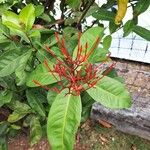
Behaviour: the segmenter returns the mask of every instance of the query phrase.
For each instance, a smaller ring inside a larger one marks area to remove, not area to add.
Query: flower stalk
[[[87,41],[84,46],[80,44],[81,33],[79,33],[78,38],[78,44],[76,57],[74,60],[68,52],[66,47],[65,44],[65,40],[62,38],[61,40],[60,38],[58,34],[59,33],[55,33],[55,36],[58,43],[60,47],[61,52],[63,56],[63,58],[59,58],[48,46],[45,46],[46,50],[55,58],[56,62],[51,69],[50,65],[49,67],[48,60],[46,59],[44,60],[44,64],[50,74],[51,75],[56,79],[57,83],[55,87],[49,88],[46,86],[44,86],[37,81],[34,80],[33,82],[38,85],[48,90],[50,90],[54,91],[58,93],[65,89],[68,89],[68,93],[65,94],[71,94],[77,96],[75,95],[80,95],[82,91],[84,91],[90,88],[93,88],[96,84],[114,68],[115,64],[116,63],[112,63],[102,74],[100,72],[103,65],[108,59],[110,56],[110,52],[108,55],[106,59],[101,63],[96,66],[95,65],[90,63],[88,59],[94,52],[100,41],[100,37],[97,37],[95,42],[91,48],[92,49],[88,50],[89,45],[88,45]],[[58,75],[59,79],[55,76]]]

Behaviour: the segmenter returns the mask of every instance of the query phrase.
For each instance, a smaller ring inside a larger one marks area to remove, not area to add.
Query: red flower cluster
[[[63,58],[56,56],[54,52],[47,46],[46,45],[46,50],[55,58],[56,62],[56,63],[51,70],[47,60],[44,61],[45,66],[53,77],[58,81],[56,86],[52,88],[50,88],[46,86],[41,85],[38,81],[33,81],[34,83],[43,87],[47,89],[48,90],[50,89],[58,93],[67,88],[69,92],[65,94],[79,95],[81,92],[86,90],[95,86],[100,79],[101,79],[112,70],[115,64],[116,63],[111,64],[108,68],[103,74],[100,74],[100,68],[106,60],[102,63],[96,66],[88,62],[88,58],[91,56],[98,45],[100,41],[100,38],[98,37],[93,45],[89,51],[88,48],[88,44],[87,42],[84,46],[80,44],[80,41],[81,33],[79,33],[78,42],[78,47],[76,57],[75,59],[72,58],[68,52],[66,48],[64,38],[60,39],[57,33],[55,33],[55,36],[60,46],[61,52],[63,54]],[[107,60],[109,58],[110,54],[107,56]],[[56,77],[56,73],[57,75],[59,77]]]

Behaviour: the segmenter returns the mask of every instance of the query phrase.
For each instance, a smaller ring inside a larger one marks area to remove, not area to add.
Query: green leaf
[[[69,27],[65,27],[63,30],[63,35],[65,38],[66,40],[66,36],[68,38],[71,38],[72,35],[77,33],[78,31],[76,28],[68,26]]]
[[[75,9],[79,7],[81,1],[79,0],[66,0],[66,2],[71,8]]]
[[[52,36],[45,41],[44,40],[44,44],[48,45],[50,47],[54,46],[57,42],[57,40],[53,32],[52,35]],[[60,38],[63,36],[59,35]],[[50,32],[49,34],[51,34]],[[42,48],[42,45],[41,46]]]
[[[19,19],[25,26],[25,30],[28,31],[31,29],[34,23],[35,19],[35,9],[33,5],[34,4],[30,4],[28,5],[22,9],[19,15]]]
[[[113,7],[115,4],[116,0],[108,0],[110,1],[106,1],[108,2],[102,5],[102,6],[104,9],[108,9]]]
[[[2,45],[3,43],[4,47],[6,46],[7,47],[10,43],[10,41],[7,37],[6,39],[6,35],[5,37],[2,33],[2,36],[0,33],[0,43],[1,49],[5,50],[4,49]]]
[[[15,100],[16,101],[14,101],[10,103],[9,103],[8,107],[13,110],[14,110],[12,114],[10,114],[7,120],[9,122],[13,123],[21,119],[29,113],[33,112],[32,111],[31,109],[27,104],[23,103],[20,102]]]
[[[0,107],[4,105],[5,104],[9,103],[11,101],[13,94],[13,92],[11,91],[0,91]]]
[[[87,91],[90,96],[96,101],[99,102],[105,106],[111,108],[127,108],[131,106],[131,98],[129,93],[126,89],[124,85],[120,82],[112,78],[108,77],[105,76],[105,77],[101,79],[95,87],[88,90]]]
[[[10,28],[15,28],[13,29],[21,30],[21,27],[18,15],[13,12],[9,11],[6,11],[2,16],[2,20],[3,24]]]
[[[139,0],[134,8],[134,15],[136,16],[144,12],[148,9],[150,5],[150,1],[148,0]]]
[[[28,107],[30,106],[25,103],[23,103],[17,100],[13,100],[13,101],[10,102],[12,103],[9,103],[8,107],[13,110],[19,113],[25,114],[23,113],[28,113],[32,112],[30,107]]]
[[[10,29],[13,34],[16,34],[22,37],[22,39],[26,41],[28,44],[29,42],[29,41],[25,33],[24,32],[24,25],[20,22],[19,17],[18,15],[10,11],[5,11],[7,12],[3,13],[2,18],[2,23]]]
[[[104,49],[108,49],[107,50],[110,48],[112,40],[112,36],[110,35],[106,36],[103,40],[103,45]]]
[[[19,86],[24,84],[26,80],[27,74],[25,71],[26,66],[28,61],[31,56],[31,52],[33,51],[30,50],[22,56],[19,62],[19,65],[17,69],[16,67],[15,73],[18,79],[17,81],[17,85]]]
[[[11,128],[16,130],[20,130],[22,128],[18,125],[13,124],[12,123]]]
[[[39,16],[44,13],[44,6],[42,5],[39,5],[35,6],[35,15],[36,17]]]
[[[83,33],[80,39],[80,42],[83,47],[85,47],[83,46],[87,43],[86,42],[88,43],[88,47],[87,52],[90,51],[90,50],[94,44],[96,40],[96,38],[100,37],[101,39],[103,37],[104,33],[104,28],[98,27],[94,27],[87,30],[87,31]],[[73,54],[73,58],[75,58],[77,54],[78,46],[76,46],[76,47]],[[84,50],[81,52],[84,53]]]
[[[46,116],[44,108],[41,102],[43,100],[40,100],[40,95],[38,95],[38,92],[37,94],[35,89],[28,89],[27,91],[26,89],[26,94],[27,100],[32,109],[40,115],[40,116],[45,117]]]
[[[115,32],[116,32],[116,31],[120,26],[122,24],[117,25],[113,22],[109,22],[109,28],[110,34],[111,34]]]
[[[135,25],[133,20],[128,20],[123,27],[124,34],[122,35],[125,37],[129,35],[132,30],[134,26]]]
[[[16,112],[15,110],[12,114],[10,114],[7,120],[8,122],[13,123],[23,118],[26,114]]]
[[[16,49],[12,49],[14,50],[7,51],[0,56],[0,77],[4,77],[9,75],[13,73],[14,71],[15,73],[16,68],[18,68],[20,64],[24,57],[26,57],[26,54],[27,56],[29,52],[26,52],[22,54],[20,50],[19,51]]]
[[[107,76],[112,78],[124,84],[125,82],[123,77],[119,77],[117,73],[116,69],[112,69],[107,75]],[[102,72],[105,73],[105,72],[106,71]]]
[[[49,104],[51,106],[55,99],[57,95],[57,93],[51,90],[49,90],[47,94],[48,105]]]
[[[91,7],[90,5],[90,7],[86,14],[84,18],[91,16],[92,14],[96,12],[99,8],[99,6],[98,5],[94,3]]]
[[[31,119],[33,118],[34,114],[30,114],[24,119],[23,123],[23,127],[29,127],[30,125]]]
[[[36,54],[37,59],[38,59],[42,64],[45,59],[49,60],[52,59],[52,58],[49,53],[45,50],[39,48]]]
[[[6,135],[8,131],[9,123],[5,121],[1,121],[3,122],[0,122],[0,137]]]
[[[5,26],[1,23],[3,22],[0,22],[0,33],[1,33],[8,36],[10,35],[9,29]]]
[[[51,22],[52,20],[49,15],[48,15],[44,13],[40,16],[38,17],[40,18],[47,22]]]
[[[101,48],[97,48],[97,50],[96,48],[94,52],[89,58],[89,62],[93,64],[96,63],[104,61],[107,57],[107,55],[109,51],[107,49]]]
[[[9,76],[1,78],[0,79],[0,85],[6,90],[7,89],[11,89],[9,90],[14,89],[16,88],[15,82],[13,77]]]
[[[51,84],[57,82],[57,81],[48,70],[43,63],[41,64],[39,64],[36,69],[32,72],[31,73],[26,80],[26,85],[30,87],[35,87],[39,86],[37,85],[32,81],[35,80],[39,82],[43,85],[46,85]],[[49,65],[51,67],[54,65],[50,62]],[[55,74],[55,75],[57,78],[59,77]]]
[[[150,41],[150,30],[148,30],[140,26],[134,26],[133,31],[134,32],[140,36],[148,41]]]
[[[71,25],[79,20],[78,19],[77,17],[73,19],[74,18],[69,17],[71,18],[67,18],[65,21],[65,25],[67,26],[68,25],[72,26]]]
[[[103,8],[100,9],[96,12],[91,15],[96,18],[96,19],[109,21],[114,22],[115,15],[116,14],[110,11],[105,10],[107,9],[101,9]]]
[[[82,115],[81,122],[85,122],[90,116],[91,111],[92,107],[92,104],[95,102],[92,98],[87,92],[83,92],[81,95],[82,105]]]
[[[118,77],[118,75],[116,69],[112,69],[107,75],[109,77],[113,78]],[[105,71],[104,70],[104,72],[105,72]]]
[[[52,149],[56,150],[60,149],[61,150],[72,150],[74,145],[75,139],[75,135],[77,131],[78,127],[80,123],[81,117],[81,101],[80,96],[74,96],[69,94],[65,96],[66,92],[66,90],[64,90],[57,96],[50,109],[49,116],[48,114],[47,131],[48,139],[51,145]]]
[[[31,33],[29,35],[30,38],[36,38],[36,40],[41,38],[41,36],[40,31],[36,30],[31,30]]]
[[[42,136],[42,129],[38,118],[34,116],[33,116],[30,122],[30,136],[31,146],[33,146],[33,145],[38,143],[40,140]]]
[[[4,137],[0,137],[0,150],[7,150],[8,149],[7,145],[7,141],[5,135]]]

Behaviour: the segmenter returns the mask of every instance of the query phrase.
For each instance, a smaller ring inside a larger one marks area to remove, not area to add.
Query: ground
[[[94,122],[90,120],[87,120],[87,122],[81,125],[81,126],[77,135],[76,145],[75,146],[75,150],[150,150],[150,141],[146,140],[143,139],[136,136],[128,135],[130,134],[125,134],[116,130],[115,129],[114,127],[108,128],[104,127],[99,123]],[[40,143],[35,146],[31,148],[30,149],[29,143],[29,139],[24,135],[19,135],[18,137],[11,139],[8,140],[9,145],[8,149],[11,150],[49,150],[48,142],[44,139],[41,140]]]

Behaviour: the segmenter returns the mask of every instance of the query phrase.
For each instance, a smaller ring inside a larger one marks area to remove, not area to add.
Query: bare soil
[[[83,124],[82,124],[77,135],[76,139],[76,143],[74,149],[75,150],[150,150],[150,141],[134,136],[126,134],[123,133],[118,131],[113,127],[109,128],[103,127],[100,123],[96,123],[90,120],[88,120]],[[46,139],[42,139],[38,144],[32,147],[30,147],[29,141],[28,137],[22,134],[12,139],[9,139],[8,142],[8,150],[49,150],[50,148],[48,143]]]

